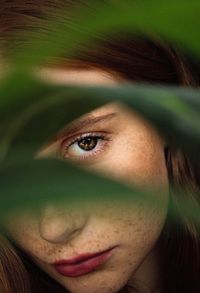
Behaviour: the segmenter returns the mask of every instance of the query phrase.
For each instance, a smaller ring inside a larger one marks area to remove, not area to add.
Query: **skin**
[[[11,217],[7,220],[6,227],[11,236],[29,255],[38,266],[72,293],[113,293],[118,291],[127,284],[136,284],[141,293],[151,292],[151,290],[159,287],[159,263],[157,255],[157,241],[165,223],[168,205],[168,180],[163,148],[164,149],[165,142],[151,125],[136,113],[130,110],[120,103],[115,102],[94,110],[75,121],[73,125],[89,118],[103,117],[106,118],[89,125],[82,123],[83,127],[77,132],[72,130],[70,136],[63,136],[52,142],[47,144],[38,151],[36,158],[55,156],[65,160],[71,160],[82,167],[98,172],[132,186],[137,186],[143,189],[151,187],[153,205],[146,207],[142,203],[131,201],[103,201],[95,198],[94,202],[85,203],[80,207],[47,204],[37,217],[29,212]],[[96,271],[77,277],[69,277],[63,276],[56,272],[51,263],[61,259],[69,259],[81,253],[102,251],[116,245],[108,261]],[[112,75],[99,70],[66,70],[44,69],[37,73],[41,78],[47,78],[50,82],[116,86],[120,82]],[[105,135],[97,139],[98,143],[92,151],[82,151],[76,142],[80,135]],[[130,288],[128,292],[136,292]]]

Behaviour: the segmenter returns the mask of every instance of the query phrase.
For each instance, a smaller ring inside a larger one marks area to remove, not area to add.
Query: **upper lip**
[[[115,247],[112,247],[110,248],[100,252],[94,253],[86,253],[78,255],[70,259],[62,260],[57,261],[52,264],[54,265],[60,265],[75,264],[80,263],[84,261],[97,256],[101,254],[109,251]]]

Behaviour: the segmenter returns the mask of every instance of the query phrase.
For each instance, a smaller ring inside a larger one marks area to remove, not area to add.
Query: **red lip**
[[[114,247],[113,247],[101,252],[100,252],[93,254],[88,253],[86,254],[82,254],[74,258],[66,260],[61,260],[54,263],[53,265],[57,272],[65,276],[67,276],[74,277],[83,275],[88,273],[94,270],[101,265],[106,262],[111,255]]]

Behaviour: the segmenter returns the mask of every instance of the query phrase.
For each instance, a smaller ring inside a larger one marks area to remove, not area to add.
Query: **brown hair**
[[[166,84],[178,84],[188,86],[198,86],[198,80],[194,78],[191,65],[182,54],[160,40],[154,41],[142,36],[135,36],[124,33],[123,37],[116,33],[108,37],[94,38],[93,45],[79,48],[70,61],[63,56],[57,66],[83,68],[97,68],[112,72],[123,79],[133,81]],[[185,187],[187,191],[187,197],[193,201],[197,209],[199,209],[199,167],[189,160],[182,151],[173,147],[169,147],[165,150],[167,167],[171,186],[171,209],[176,215],[176,221],[169,215],[159,240],[161,249],[161,259],[163,270],[163,293],[179,293],[186,292],[194,293],[200,291],[200,254],[199,227],[190,216],[181,212],[180,208],[178,191],[179,187]],[[28,293],[41,292],[67,292],[63,288],[38,268],[19,247],[2,237],[0,241],[0,269],[1,273],[0,280],[1,291],[7,293],[24,292]],[[31,29],[36,25],[45,24],[48,12],[53,12],[55,8],[64,8],[69,9],[80,2],[84,5],[88,5],[90,1],[76,1],[58,0],[34,0],[24,1],[16,0],[11,2],[4,0],[1,6],[0,33],[2,52],[6,52],[6,48],[12,47],[12,43],[25,27]]]

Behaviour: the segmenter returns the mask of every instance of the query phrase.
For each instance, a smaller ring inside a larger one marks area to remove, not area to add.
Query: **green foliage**
[[[74,10],[73,17],[77,21],[72,27],[65,23],[65,11],[60,18],[60,22],[52,18],[49,22],[48,30],[44,32],[38,28],[35,32],[29,32],[23,41],[23,45],[12,57],[14,67],[1,82],[0,89],[0,151],[2,160],[0,170],[0,211],[2,216],[16,208],[31,206],[41,203],[45,200],[65,199],[69,200],[75,197],[79,199],[87,196],[108,197],[116,196],[142,198],[134,190],[114,181],[90,173],[74,167],[70,164],[51,160],[39,161],[31,160],[39,147],[67,123],[87,112],[99,106],[111,101],[117,100],[124,103],[150,120],[168,139],[169,143],[184,149],[193,160],[198,155],[200,146],[200,94],[199,89],[187,89],[183,87],[170,87],[131,84],[112,88],[108,87],[81,87],[52,85],[33,77],[30,73],[31,68],[49,60],[54,56],[58,56],[64,52],[67,57],[71,56],[78,45],[92,41],[93,36],[100,36],[117,30],[144,34],[155,38],[163,38],[200,56],[199,30],[200,24],[200,19],[197,14],[200,7],[199,1],[153,1],[123,1],[119,3],[105,5],[105,2],[93,1],[92,7]]]
[[[108,1],[93,1],[87,6],[80,5],[79,8],[70,13],[73,22],[72,26],[68,20],[67,11],[61,12],[59,16],[56,12],[56,20],[53,14],[51,20],[44,30],[39,27],[24,37],[26,44],[15,56],[15,61],[19,65],[35,65],[45,61],[52,57],[60,55],[64,52],[65,56],[70,57],[77,48],[79,44],[84,44],[92,41],[94,36],[100,37],[103,34],[123,31],[134,33],[142,33],[157,39],[159,36],[178,45],[183,45],[192,52],[199,55],[200,51],[199,36],[199,32],[198,28],[200,24],[199,15],[200,3],[195,0],[188,1],[186,0],[179,0],[175,2],[171,0],[166,2],[157,0],[147,0],[137,1],[127,0],[125,1],[119,1],[111,3]]]

